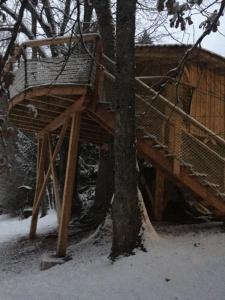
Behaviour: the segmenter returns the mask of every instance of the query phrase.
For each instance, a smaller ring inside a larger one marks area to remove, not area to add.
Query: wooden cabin
[[[159,85],[169,81],[169,83],[163,89],[163,94],[171,101],[176,104],[189,114],[221,137],[225,139],[225,58],[203,49],[194,49],[188,57],[186,61],[182,77],[176,90],[177,77],[175,73],[169,71],[174,69],[187,50],[191,46],[177,45],[137,45],[136,52],[136,75],[142,78],[155,89],[159,88]]]

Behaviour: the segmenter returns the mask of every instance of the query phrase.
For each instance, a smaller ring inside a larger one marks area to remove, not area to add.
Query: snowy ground
[[[29,231],[30,222],[30,218],[22,220],[18,218],[13,218],[7,215],[0,215],[0,245],[4,242],[15,240],[19,238],[27,235]],[[38,223],[38,232],[42,234],[54,230],[56,227],[57,221],[55,212],[53,210],[51,211],[50,211],[47,218],[41,218]]]
[[[8,271],[6,262],[10,265],[12,254],[4,254],[5,260],[4,265],[8,273],[0,278],[0,300],[31,300],[35,299],[52,300],[75,300],[109,300],[113,299],[126,300],[176,300],[225,300],[225,234],[220,224],[212,223],[211,224],[174,226],[170,225],[161,225],[156,227],[161,239],[157,242],[152,242],[150,251],[146,253],[139,252],[134,256],[123,258],[113,264],[107,259],[110,249],[110,241],[106,239],[97,243],[92,239],[71,245],[69,251],[74,259],[64,264],[42,272],[38,270],[40,258],[46,250],[38,244],[34,245],[29,242],[21,245],[17,243],[15,247],[15,242],[0,243],[0,259],[2,250],[7,245],[21,251],[23,255],[17,257],[17,261],[24,256],[22,266],[18,261],[15,265],[15,270],[21,270],[18,272]],[[2,233],[2,225],[4,221],[0,218],[0,237]],[[34,246],[39,247],[40,251],[34,251]],[[8,222],[7,230],[14,222]],[[49,239],[44,239],[45,245]],[[33,246],[33,251],[28,250]],[[48,218],[44,222],[48,223]],[[20,235],[18,230],[16,234]]]

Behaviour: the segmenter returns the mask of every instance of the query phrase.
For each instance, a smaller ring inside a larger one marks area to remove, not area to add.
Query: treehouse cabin
[[[52,180],[59,221],[59,231],[56,255],[63,257],[66,253],[69,220],[75,180],[76,165],[78,152],[78,143],[89,142],[101,146],[109,143],[115,134],[115,113],[105,88],[113,90],[115,81],[114,72],[115,63],[103,53],[100,37],[94,33],[80,36],[29,41],[18,47],[6,66],[5,71],[13,65],[15,78],[9,92],[10,97],[8,114],[9,120],[21,130],[35,133],[38,142],[37,153],[37,178],[30,233],[31,238],[35,237],[39,210],[48,180]],[[165,196],[165,183],[167,178],[177,186],[184,188],[196,196],[195,200],[205,207],[218,219],[225,220],[225,156],[224,81],[225,59],[201,49],[196,49],[188,56],[182,76],[177,86],[177,74],[168,71],[175,68],[187,49],[183,46],[136,46],[136,76],[135,81],[136,103],[136,145],[138,156],[155,167],[155,191],[148,190],[149,200],[155,219],[161,220],[166,205]],[[60,199],[58,179],[56,169],[56,159],[65,137],[69,139],[68,153],[63,195],[63,199]]]
[[[187,57],[182,76],[178,79],[178,75],[175,69],[190,46],[176,45],[140,45],[136,47],[137,76],[142,77],[144,81],[151,85],[153,89],[158,90],[167,98],[204,125],[223,138],[225,137],[225,59],[220,56],[203,49],[194,49]]]

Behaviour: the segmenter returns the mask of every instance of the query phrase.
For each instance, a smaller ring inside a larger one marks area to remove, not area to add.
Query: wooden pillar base
[[[35,238],[36,234],[37,225],[39,210],[40,206],[38,202],[38,200],[42,186],[44,181],[45,171],[46,162],[47,138],[46,136],[42,137],[44,138],[38,137],[38,149],[37,168],[37,179],[36,184],[35,195],[33,204],[32,215],[30,230],[30,234],[29,235],[30,239],[31,239]]]
[[[81,114],[77,111],[72,117],[71,127],[67,161],[64,188],[63,199],[60,217],[59,232],[58,237],[57,248],[56,253],[57,257],[64,257],[66,254],[67,245],[68,241],[68,226],[70,219],[71,213],[72,199],[74,187],[75,178],[77,163],[78,149],[78,145],[80,128],[80,124]]]

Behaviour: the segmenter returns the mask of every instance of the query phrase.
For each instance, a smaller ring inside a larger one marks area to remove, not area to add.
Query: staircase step
[[[144,113],[138,113],[134,116],[137,118],[139,118],[145,116],[146,112],[142,112]]]
[[[218,197],[225,198],[225,193],[219,192],[217,192],[216,196]]]
[[[220,185],[218,184],[212,183],[208,181],[204,181],[202,184],[202,185],[207,187],[216,188],[220,187]]]
[[[157,141],[157,137],[156,136],[151,134],[146,134],[148,135],[144,135],[143,138],[143,139],[147,139],[145,140],[149,139],[152,140]]]
[[[111,105],[111,103],[107,101],[103,101],[102,100],[98,101],[99,104],[106,105]]]
[[[188,168],[193,169],[193,165],[184,161],[181,161],[180,165],[185,167]]]
[[[177,156],[175,154],[171,153],[167,153],[166,152],[165,157],[170,158],[175,158]]]
[[[197,177],[206,178],[208,175],[204,173],[196,172],[195,171],[189,174],[189,176],[193,177]]]
[[[142,126],[138,126],[137,125],[136,130],[141,131],[139,130],[144,130],[144,127]]]
[[[152,146],[152,148],[161,149],[165,149],[169,148],[165,145],[161,144],[156,144]]]

